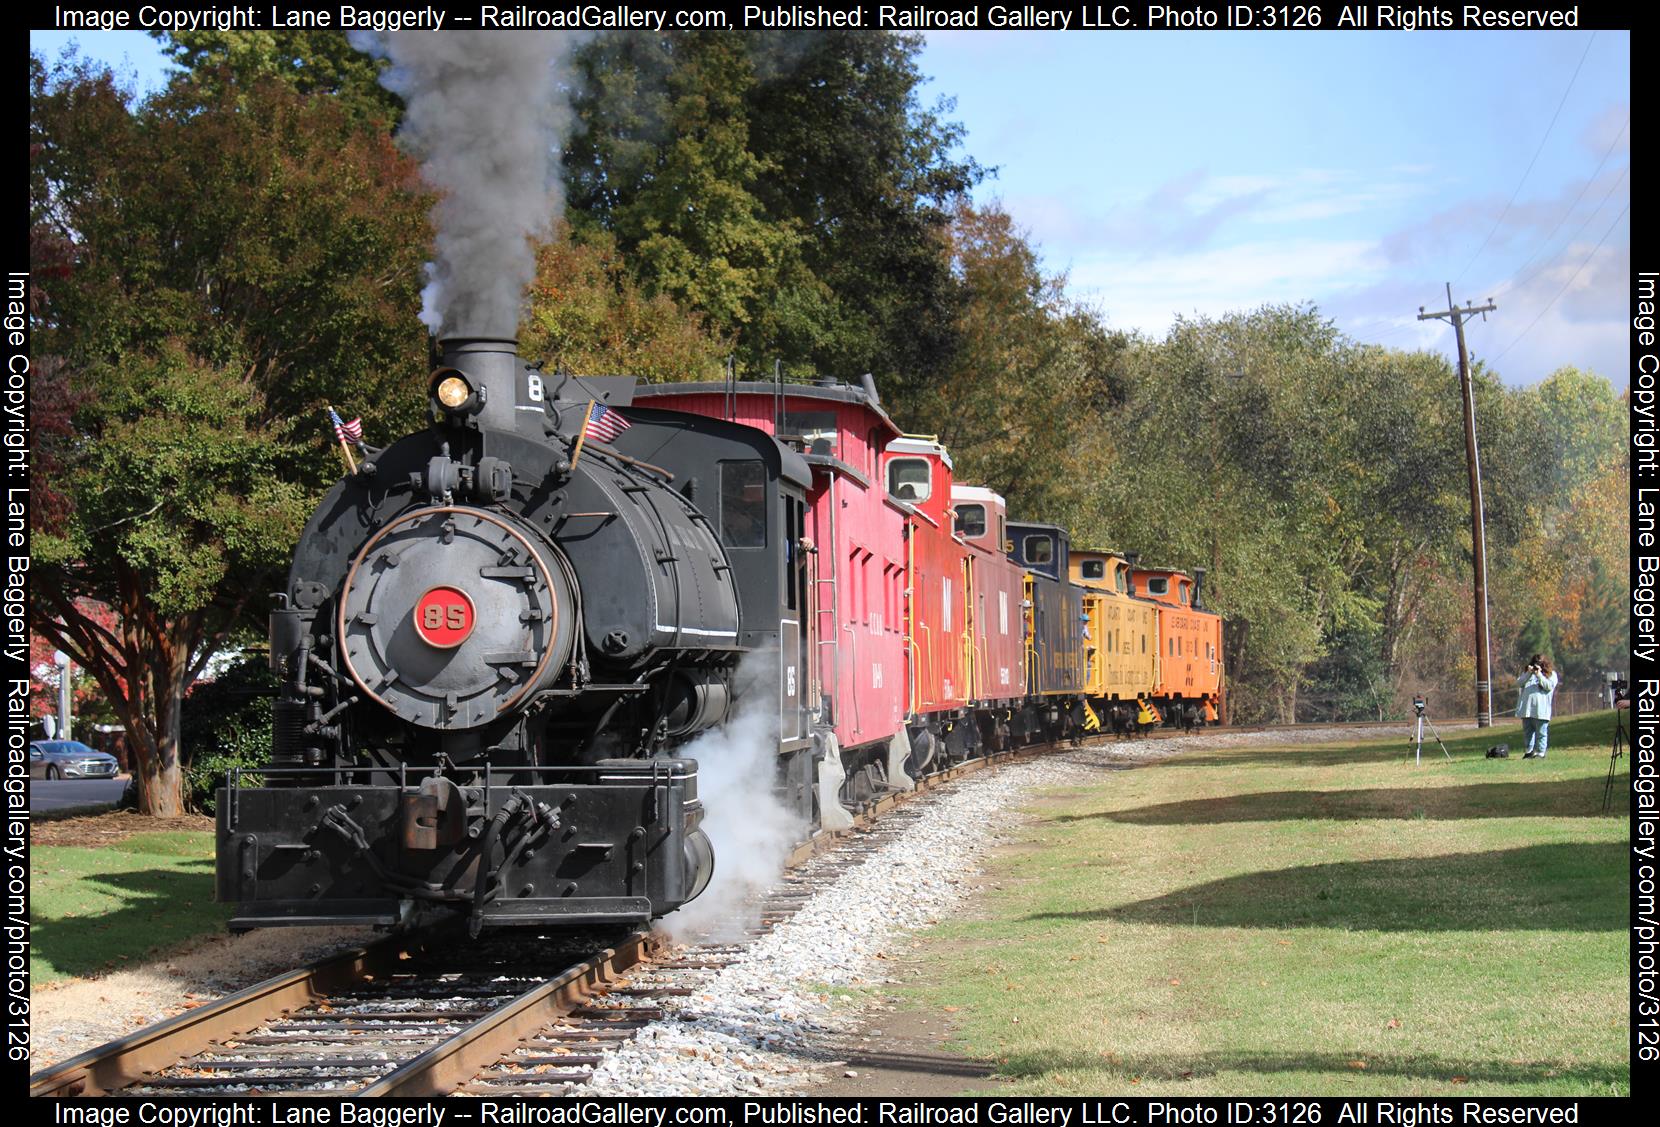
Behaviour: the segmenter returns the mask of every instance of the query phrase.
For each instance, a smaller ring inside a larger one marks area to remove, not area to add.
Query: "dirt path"
[[[155,961],[94,978],[68,980],[35,988],[32,998],[30,1071],[35,1071],[161,1020],[325,955],[370,941],[375,934],[367,928],[278,928],[236,936],[213,936]]]

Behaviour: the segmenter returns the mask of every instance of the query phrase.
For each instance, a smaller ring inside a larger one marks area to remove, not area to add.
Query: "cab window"
[[[1148,579],[1148,593],[1154,595],[1163,595],[1168,594],[1169,586],[1168,578],[1164,577],[1158,577]]]
[[[1115,574],[1116,582],[1116,589],[1122,593],[1128,593],[1128,572],[1124,569],[1118,569]]]
[[[888,493],[893,499],[910,504],[915,504],[927,500],[931,493],[931,467],[927,459],[915,458],[891,460],[888,467]]]
[[[956,512],[957,526],[959,534],[966,539],[975,539],[985,535],[987,526],[985,506],[976,504],[965,504],[957,507]]]
[[[724,546],[736,548],[764,547],[766,541],[765,513],[766,491],[766,469],[759,460],[720,463],[721,497],[721,538]]]
[[[1179,587],[1180,602],[1184,605],[1189,604],[1189,584],[1184,582]]]
[[[1054,554],[1053,542],[1052,538],[1046,535],[1036,536],[1027,536],[1024,542],[1023,558],[1026,563],[1036,565],[1046,565],[1053,562]]]
[[[1098,580],[1104,578],[1104,562],[1096,560],[1086,560],[1081,563],[1081,573],[1083,578]]]

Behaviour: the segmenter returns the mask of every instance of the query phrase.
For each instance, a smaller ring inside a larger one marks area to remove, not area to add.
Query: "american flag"
[[[362,421],[360,416],[348,422],[343,422],[331,406],[329,412],[332,424],[338,440],[342,442],[360,443],[362,439]]]
[[[625,430],[632,425],[618,413],[609,409],[603,404],[595,403],[590,410],[585,429],[586,437],[591,440],[611,443]]]

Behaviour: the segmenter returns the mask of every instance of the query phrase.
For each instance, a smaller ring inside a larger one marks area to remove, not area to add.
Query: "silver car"
[[[114,757],[74,740],[37,740],[30,743],[30,776],[50,779],[75,778],[114,778],[118,770],[118,762]]]

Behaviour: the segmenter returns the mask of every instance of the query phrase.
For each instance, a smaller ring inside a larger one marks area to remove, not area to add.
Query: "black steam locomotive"
[[[432,425],[372,455],[326,496],[305,530],[270,622],[271,663],[284,685],[274,707],[274,756],[256,779],[231,778],[219,801],[218,898],[237,904],[232,928],[315,923],[405,924],[442,910],[468,914],[472,927],[653,919],[699,895],[714,867],[698,798],[696,762],[675,751],[734,712],[740,656],[773,654],[764,707],[777,745],[775,786],[807,827],[815,820],[815,749],[797,726],[777,720],[800,715],[796,671],[807,579],[799,558],[808,467],[799,455],[756,429],[687,414],[632,407],[625,442],[607,443],[585,433],[594,405],[629,406],[633,381],[548,376],[522,362],[509,339],[446,340],[429,384]],[[753,525],[787,530],[787,536],[747,536]]]

